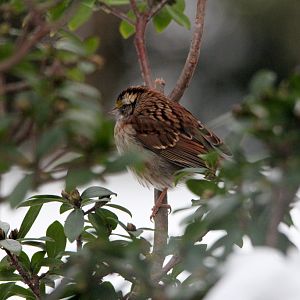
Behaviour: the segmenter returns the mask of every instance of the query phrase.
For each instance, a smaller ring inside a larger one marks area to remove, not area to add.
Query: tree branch
[[[144,82],[147,86],[152,87],[153,87],[150,65],[148,57],[147,50],[145,44],[145,33],[146,27],[148,20],[148,15],[146,14],[142,14],[137,17],[136,26],[135,24],[136,32],[134,41],[138,58],[141,72]]]
[[[197,5],[195,23],[195,27],[191,43],[189,52],[184,66],[180,76],[174,88],[168,97],[171,99],[178,102],[181,98],[184,92],[189,85],[194,73],[199,59],[204,23],[204,18],[205,12],[206,0],[198,0]]]
[[[135,24],[135,22],[126,15],[126,14],[119,10],[106,4],[107,3],[100,2],[100,9],[104,11],[104,12],[109,14],[109,13],[119,18],[120,19],[125,21],[130,24],[134,26]]]
[[[15,268],[23,279],[24,283],[29,286],[29,287],[35,295],[36,297],[36,299],[40,299],[39,279],[38,276],[30,276],[30,275],[22,266],[19,262],[15,255],[13,254],[9,251],[5,249],[4,249],[8,256],[9,256],[11,263]]]

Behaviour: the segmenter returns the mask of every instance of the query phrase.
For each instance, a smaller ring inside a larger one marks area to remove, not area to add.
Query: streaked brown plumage
[[[230,152],[221,139],[208,129],[187,110],[177,102],[172,101],[158,91],[142,86],[128,87],[118,96],[114,110],[117,116],[117,121],[115,127],[115,142],[120,153],[133,150],[141,151],[147,155],[145,167],[143,171],[139,173],[133,170],[142,184],[147,186],[151,185],[160,190],[174,186],[174,172],[187,167],[200,167],[205,168],[210,172],[215,173],[199,155],[206,154],[211,151],[217,151],[221,157],[230,156]]]

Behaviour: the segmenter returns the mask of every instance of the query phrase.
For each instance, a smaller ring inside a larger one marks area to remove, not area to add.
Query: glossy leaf
[[[86,199],[97,197],[99,198],[103,198],[107,197],[108,198],[112,195],[118,195],[110,190],[103,187],[95,186],[93,186],[88,188],[82,192],[81,197],[83,200]]]
[[[55,221],[49,226],[47,230],[46,235],[54,240],[54,242],[46,241],[46,250],[48,257],[53,258],[54,258],[61,255],[65,249],[66,245],[66,238],[64,234],[64,229],[62,225],[57,221]]]
[[[18,234],[18,238],[22,238],[25,237],[28,232],[31,228],[37,217],[42,207],[41,203],[40,205],[36,205],[32,207],[30,207],[23,220],[20,227]]]

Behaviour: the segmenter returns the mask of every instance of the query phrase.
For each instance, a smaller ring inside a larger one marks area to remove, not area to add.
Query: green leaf
[[[67,211],[73,209],[73,206],[71,204],[67,203],[63,203],[60,207],[60,214],[62,214]]]
[[[18,233],[18,238],[24,238],[32,226],[36,219],[42,207],[42,204],[31,207],[30,207],[23,220]]]
[[[18,241],[11,239],[6,239],[4,240],[0,240],[0,247],[2,247],[18,255],[22,250],[22,246]]]
[[[36,298],[32,291],[29,289],[27,289],[18,285],[14,285],[9,291],[9,293],[10,297],[14,297],[18,296],[24,298],[26,298],[26,300],[36,300]]]
[[[4,231],[5,235],[6,237],[10,228],[10,225],[8,223],[0,221],[0,229],[2,229]]]
[[[119,27],[119,31],[124,39],[127,39],[135,33],[135,27],[127,22],[123,20],[122,20]],[[132,10],[130,10],[127,14],[128,17],[134,21],[135,21],[135,16]]]
[[[122,206],[114,204],[106,204],[106,206],[112,207],[116,209],[120,210],[126,213],[132,218],[132,213],[126,208]]]
[[[108,198],[112,195],[114,195],[116,196],[117,194],[108,189],[107,189],[103,187],[95,186],[93,186],[88,188],[82,192],[81,197],[83,200],[86,199],[97,197],[101,199],[102,198]]]
[[[191,179],[187,181],[187,187],[195,194],[201,197],[208,198],[212,197],[219,189],[216,183],[211,181],[203,180]]]
[[[54,258],[62,254],[65,249],[66,245],[66,238],[64,234],[64,229],[62,225],[57,221],[55,221],[49,226],[47,230],[46,235],[54,240],[54,242],[46,241],[46,250],[48,257],[53,258]]]
[[[75,209],[69,214],[66,220],[64,227],[64,232],[69,241],[71,242],[75,241],[82,232],[84,227],[84,214],[82,210],[80,209]]]
[[[0,284],[0,296],[1,294],[0,299],[3,300],[9,298],[9,294],[12,288],[15,284],[16,283],[2,283],[4,284]]]
[[[172,19],[171,15],[170,15],[165,7],[162,9],[161,9],[159,13],[153,17],[153,22],[155,29],[158,33],[160,33],[166,29],[172,20]]]
[[[166,5],[166,9],[169,14],[175,22],[189,30],[191,27],[190,21],[188,17],[177,7],[174,5],[172,6]]]
[[[78,9],[71,19],[68,24],[69,29],[73,31],[77,29],[82,25],[89,19],[92,14],[95,1],[96,0],[82,0]]]
[[[56,20],[62,16],[62,15],[68,7],[69,1],[70,0],[60,0],[58,4],[51,8],[48,12],[49,17],[52,21]]]
[[[24,268],[28,271],[30,271],[30,261],[28,255],[23,251],[18,255],[18,259]]]
[[[30,265],[31,269],[34,274],[38,274],[39,271],[42,265],[42,262],[44,257],[46,253],[45,251],[39,251],[35,253],[34,253],[31,259],[31,263]]]
[[[8,198],[8,202],[10,202],[11,207],[15,207],[25,198],[26,194],[30,189],[32,187],[33,181],[33,176],[31,175],[25,175],[22,180],[18,183]]]
[[[99,45],[99,38],[94,36],[90,37],[86,39],[85,38],[84,45],[86,51],[86,54],[89,55],[94,54],[97,49]]]
[[[18,207],[25,207],[30,206],[41,205],[45,203],[54,202],[65,202],[67,201],[63,198],[59,196],[53,195],[37,195],[33,196],[21,203]]]

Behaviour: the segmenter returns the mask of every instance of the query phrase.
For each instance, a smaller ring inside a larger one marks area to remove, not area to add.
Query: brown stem
[[[174,88],[170,94],[169,97],[173,100],[178,102],[181,98],[184,92],[189,85],[194,73],[199,59],[201,44],[202,37],[203,33],[204,21],[205,10],[206,0],[198,0],[197,5],[195,23],[195,27],[191,43],[190,48],[186,61],[179,78]]]
[[[82,244],[81,234],[76,240],[76,244],[77,252],[81,250],[82,248],[83,242]]]
[[[121,11],[117,9],[102,2],[100,2],[100,9],[109,14],[109,13],[117,17],[122,20],[123,20],[132,25],[134,25],[135,24],[133,20],[131,19],[125,14]]]
[[[34,294],[35,294],[36,298],[36,299],[40,299],[39,279],[37,276],[31,276],[22,266],[19,262],[16,256],[9,251],[5,249],[4,249],[8,256],[9,256],[11,263],[15,268],[23,279],[24,283],[27,284]]]
[[[153,87],[153,85],[151,77],[151,70],[146,47],[145,42],[145,36],[144,38],[147,23],[148,21],[148,15],[146,14],[140,14],[142,15],[138,15],[136,23],[136,32],[134,41],[138,58],[142,76],[145,84],[150,87]]]

